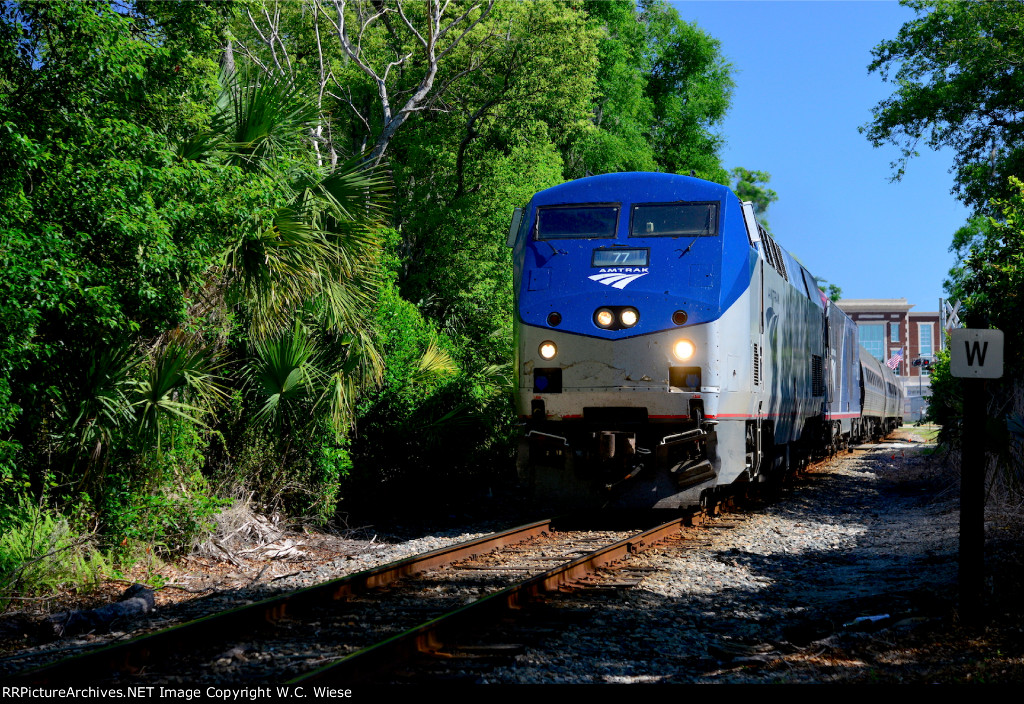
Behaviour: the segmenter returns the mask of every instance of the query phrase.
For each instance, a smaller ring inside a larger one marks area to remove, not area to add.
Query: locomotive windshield
[[[593,238],[615,238],[620,205],[616,204],[594,204],[596,205],[545,207],[538,209],[537,238],[541,240],[552,239]]]
[[[716,236],[718,227],[718,202],[689,202],[687,203],[671,203],[635,205],[632,210],[631,237],[645,237]]]

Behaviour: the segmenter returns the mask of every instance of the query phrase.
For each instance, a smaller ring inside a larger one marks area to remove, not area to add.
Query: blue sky
[[[695,23],[721,42],[722,53],[733,66],[735,86],[731,110],[720,130],[727,142],[723,155],[727,169],[737,166],[769,172],[779,199],[768,211],[767,219],[778,243],[799,258],[812,273],[842,287],[844,298],[906,298],[916,311],[937,311],[943,280],[956,259],[948,250],[953,232],[964,223],[969,213],[950,193],[952,152],[921,150],[921,156],[911,160],[902,182],[892,183],[890,163],[900,156],[894,145],[874,149],[857,128],[870,120],[872,107],[892,93],[892,85],[867,72],[872,50],[881,40],[894,38],[902,24],[916,16],[913,10],[889,1],[824,1],[687,0],[673,3],[684,20]]]

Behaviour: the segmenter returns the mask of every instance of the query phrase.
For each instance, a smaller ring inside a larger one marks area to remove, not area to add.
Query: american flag
[[[903,350],[902,348],[893,355],[891,359],[886,362],[886,366],[895,371],[898,366],[901,362],[903,358]]]

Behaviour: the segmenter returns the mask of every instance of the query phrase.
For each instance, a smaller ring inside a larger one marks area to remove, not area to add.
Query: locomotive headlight
[[[541,357],[546,360],[554,358],[557,352],[557,348],[554,342],[550,341],[545,341],[540,344],[538,351]]]
[[[639,318],[639,314],[637,310],[633,308],[624,308],[620,314],[620,320],[622,325],[626,327],[632,327],[637,324]]]
[[[606,308],[602,308],[595,311],[594,318],[595,324],[602,328],[609,328],[614,322],[614,315],[612,311]]]
[[[679,339],[673,346],[673,353],[678,360],[682,361],[686,361],[690,359],[694,356],[696,350],[695,346],[691,341],[684,339]]]

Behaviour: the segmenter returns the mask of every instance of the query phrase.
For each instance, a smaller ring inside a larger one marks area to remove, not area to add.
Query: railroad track
[[[11,680],[27,684],[210,685],[250,685],[254,683],[354,683],[364,680],[391,681],[386,673],[422,654],[436,654],[435,660],[511,651],[491,634],[469,649],[459,635],[497,620],[526,603],[561,589],[580,588],[596,572],[656,543],[679,535],[686,526],[703,523],[729,507],[729,499],[723,501],[645,529],[637,526],[652,524],[652,513],[614,514],[619,524],[601,527],[583,520],[540,521],[253,603],[12,675]],[[616,577],[609,583],[613,589],[640,582],[639,577]]]
[[[679,531],[686,520],[680,516],[645,531],[635,527],[651,517],[630,516],[625,524],[600,528],[572,525],[556,526],[548,519],[226,611],[13,675],[12,681],[29,684],[114,684],[131,686],[188,684],[249,685],[255,682],[354,682],[418,653],[442,650],[462,628],[503,613],[536,596],[584,578],[589,573]]]

